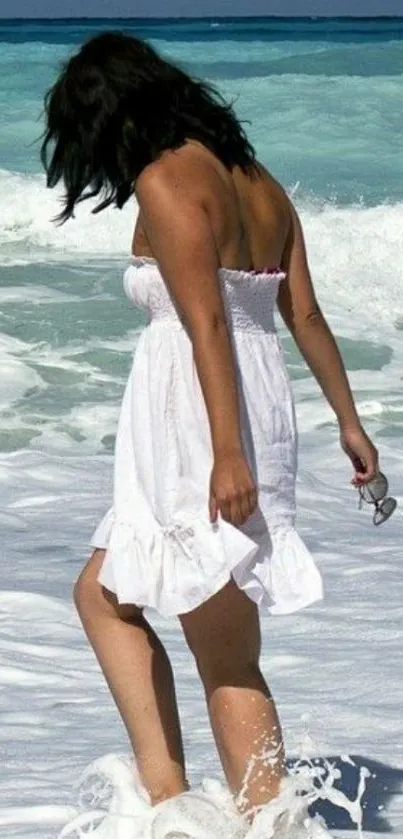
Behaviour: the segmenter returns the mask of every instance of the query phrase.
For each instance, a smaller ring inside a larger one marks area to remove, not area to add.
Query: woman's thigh
[[[181,615],[180,619],[186,640],[190,649],[194,655],[200,670],[206,671],[211,667],[214,671],[239,672],[246,666],[258,666],[261,646],[261,636],[258,608],[242,590],[240,590],[232,580],[214,596],[191,612]]]

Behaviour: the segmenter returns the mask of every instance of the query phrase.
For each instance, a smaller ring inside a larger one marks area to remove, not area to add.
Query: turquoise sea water
[[[285,183],[300,181],[305,191],[343,202],[363,199],[369,203],[401,196],[403,180],[403,165],[399,152],[403,121],[400,78],[403,71],[403,19],[379,21],[328,21],[324,22],[256,19],[251,21],[150,23],[121,21],[0,23],[0,68],[3,74],[0,89],[0,155],[3,168],[34,172],[39,170],[37,147],[34,142],[38,134],[42,93],[51,83],[58,65],[75,46],[95,31],[118,28],[149,38],[162,52],[179,61],[190,72],[213,80],[224,94],[235,101],[240,118],[250,121],[250,134],[260,153]]]

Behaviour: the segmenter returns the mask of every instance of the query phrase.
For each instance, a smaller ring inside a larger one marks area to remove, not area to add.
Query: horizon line
[[[171,21],[213,21],[218,20],[231,22],[235,20],[287,20],[291,19],[310,22],[321,21],[353,20],[358,21],[393,20],[403,20],[403,14],[385,14],[364,16],[351,14],[339,15],[290,15],[279,14],[265,15],[206,15],[194,16],[172,15],[168,16],[152,15],[141,15],[133,16],[129,15],[91,16],[84,16],[80,15],[51,17],[26,17],[22,16],[12,17],[0,17],[0,22],[45,22],[43,23],[70,21],[106,21],[110,20],[123,21],[148,21],[153,22],[160,21],[164,22]]]

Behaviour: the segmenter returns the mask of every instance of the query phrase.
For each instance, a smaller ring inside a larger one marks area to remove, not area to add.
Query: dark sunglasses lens
[[[388,483],[386,478],[381,472],[376,477],[367,484],[365,484],[360,487],[360,492],[361,496],[367,503],[371,503],[382,500],[388,492]]]
[[[375,512],[374,515],[374,524],[379,525],[386,521],[392,515],[396,508],[397,504],[396,499],[390,497],[385,499]]]

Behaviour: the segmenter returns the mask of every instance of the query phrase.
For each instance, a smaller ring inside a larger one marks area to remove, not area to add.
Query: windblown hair
[[[91,38],[64,66],[54,85],[45,96],[46,125],[41,150],[41,159],[47,175],[47,186],[53,188],[61,179],[65,187],[64,207],[57,220],[63,222],[73,215],[77,202],[100,194],[102,200],[92,212],[98,212],[112,203],[121,208],[132,194],[135,182],[144,168],[159,157],[164,150],[180,148],[188,139],[197,140],[211,150],[230,171],[236,165],[249,173],[256,162],[255,153],[232,109],[211,85],[194,79],[175,65],[163,58],[145,41],[119,33],[104,33]]]

